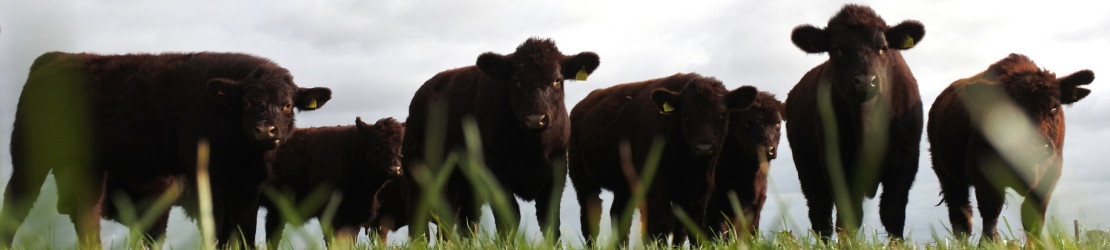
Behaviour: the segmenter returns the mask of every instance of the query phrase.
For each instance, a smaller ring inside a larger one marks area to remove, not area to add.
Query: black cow
[[[549,205],[557,206],[563,184],[555,182],[559,176],[565,176],[566,140],[569,135],[569,127],[564,100],[564,80],[575,79],[593,72],[599,65],[599,56],[591,51],[571,56],[562,54],[551,40],[531,38],[519,46],[514,53],[505,55],[488,52],[479,56],[476,65],[444,71],[432,77],[419,88],[411,101],[403,147],[405,176],[415,176],[429,172],[424,164],[427,158],[443,159],[445,154],[425,155],[429,116],[446,108],[446,135],[442,138],[447,150],[464,147],[463,118],[471,117],[475,121],[481,136],[481,147],[487,167],[499,183],[512,206],[512,212],[519,215],[518,205],[512,195],[516,195],[525,200],[535,200],[541,228],[558,229],[558,208],[551,209]],[[472,191],[472,185],[457,168],[444,189],[448,205],[465,227],[475,230],[480,204]],[[499,232],[515,231],[518,215],[513,218],[497,218]],[[555,219],[551,225],[547,223],[549,216]],[[471,230],[464,230],[464,235],[471,234]],[[410,230],[415,237],[421,233]],[[451,218],[445,214],[439,218]]]
[[[929,113],[928,133],[935,172],[940,182],[943,200],[947,204],[953,233],[965,239],[971,231],[971,211],[968,188],[974,186],[979,210],[983,219],[983,241],[998,239],[996,228],[1005,198],[1005,191],[1007,187],[1026,197],[1022,205],[1022,225],[1033,243],[1041,231],[1047,206],[1061,173],[1065,125],[1063,106],[1082,100],[1091,90],[1079,86],[1090,84],[1094,79],[1093,71],[1083,70],[1058,79],[1054,73],[1040,68],[1024,55],[1012,54],[975,76],[955,81],[938,96]]]
[[[628,83],[593,91],[575,106],[571,113],[570,174],[581,208],[581,225],[588,245],[597,239],[601,213],[600,193],[602,188],[613,190],[614,200],[610,215],[616,226],[615,232],[628,232],[629,224],[617,223],[628,206],[635,206],[640,204],[629,204],[634,190],[630,185],[639,185],[637,180],[629,180],[641,174],[650,148],[656,138],[664,138],[665,144],[656,175],[648,189],[646,204],[640,207],[645,229],[645,237],[652,242],[665,238],[667,234],[674,234],[673,244],[678,245],[685,241],[686,229],[676,221],[671,203],[682,209],[700,224],[707,201],[713,189],[716,162],[726,135],[730,110],[742,109],[751,104],[757,92],[754,87],[746,86],[730,92],[716,79],[695,74],[677,74],[672,76],[640,82]],[[627,143],[630,149],[631,163],[622,159],[621,145]],[[620,242],[627,242],[627,234],[619,233]]]
[[[766,198],[767,177],[770,161],[777,158],[777,152],[780,138],[783,104],[770,93],[761,91],[749,108],[739,111],[735,111],[730,114],[729,131],[717,163],[716,178],[716,187],[706,209],[706,224],[723,238],[731,228],[753,235],[759,228],[760,213]],[[734,211],[729,193],[734,193],[740,206],[741,211]]]
[[[807,72],[787,96],[785,110],[787,133],[803,192],[806,198],[813,230],[826,240],[833,231],[831,215],[834,204],[838,212],[837,226],[844,232],[853,232],[858,229],[863,217],[862,201],[866,197],[874,197],[880,183],[884,188],[880,204],[880,218],[890,236],[902,239],[908,193],[918,168],[919,146],[922,129],[922,106],[916,81],[900,53],[920,42],[924,34],[923,24],[911,19],[891,27],[868,6],[846,5],[828,23],[827,29],[820,29],[810,25],[797,26],[791,37],[797,47],[808,53],[828,52],[830,59]]]
[[[337,235],[354,241],[361,226],[371,220],[374,195],[386,181],[400,175],[401,165],[401,143],[404,130],[403,125],[392,118],[383,118],[372,124],[367,124],[357,117],[354,125],[297,129],[287,142],[278,149],[276,160],[273,165],[273,175],[268,184],[275,192],[270,199],[263,199],[261,205],[268,210],[266,218],[266,234],[269,239],[268,246],[278,247],[286,221],[279,205],[283,204],[297,214],[296,218],[304,220],[320,217],[333,193],[340,195],[341,199],[330,222]]]
[[[180,182],[195,183],[198,161],[198,141],[209,141],[208,167],[211,180],[213,212],[219,243],[224,244],[235,234],[254,235],[260,188],[268,173],[275,149],[294,130],[294,108],[313,111],[329,101],[331,92],[326,88],[298,88],[287,70],[264,58],[237,53],[185,53],[104,55],[51,52],[36,58],[20,97],[11,142],[13,174],[5,193],[2,221],[15,223],[3,228],[2,241],[9,247],[15,232],[26,216],[47,174],[52,171],[58,181],[59,212],[71,215],[82,247],[100,247],[99,217],[118,218],[112,197],[129,197],[139,204],[139,213],[161,213],[160,220],[146,232],[156,238],[164,234],[169,207],[159,211],[145,211],[153,199],[168,192],[172,196]],[[186,210],[195,215],[196,207],[188,206]]]

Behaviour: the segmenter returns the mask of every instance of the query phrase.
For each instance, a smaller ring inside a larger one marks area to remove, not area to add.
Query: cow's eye
[[[555,88],[560,88],[564,80],[562,79],[558,79],[554,81],[551,86]]]
[[[1050,110],[1051,114],[1057,114],[1059,109],[1059,106],[1055,106],[1057,107],[1054,107]]]
[[[288,112],[292,111],[292,107],[293,107],[292,103],[288,103],[283,106],[283,111]]]

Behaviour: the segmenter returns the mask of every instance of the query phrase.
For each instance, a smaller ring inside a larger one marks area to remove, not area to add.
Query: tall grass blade
[[[819,82],[817,92],[818,114],[821,123],[822,133],[825,137],[823,143],[825,161],[829,177],[836,208],[837,211],[854,211],[850,196],[851,191],[848,187],[843,165],[842,164],[839,131],[838,125],[833,108],[831,88],[832,83],[828,80],[823,80]],[[852,213],[843,213],[837,212],[838,220],[849,221],[854,221]],[[847,229],[851,232],[855,229]]]
[[[214,249],[216,244],[214,218],[212,207],[211,187],[208,172],[209,154],[210,150],[208,141],[205,139],[201,139],[198,144],[197,169],[197,190],[200,215],[199,220],[202,238],[201,248],[205,250],[210,250]]]
[[[653,141],[641,173],[638,180],[632,183],[632,196],[628,204],[622,212],[619,225],[629,225],[635,208],[639,207],[639,204],[643,204],[658,168],[664,145],[665,140],[661,137],[657,136]],[[612,230],[614,236],[607,246],[609,248],[617,248],[623,246],[616,246],[620,243],[620,236],[628,235],[629,228],[618,227]],[[641,216],[647,216],[642,213]]]

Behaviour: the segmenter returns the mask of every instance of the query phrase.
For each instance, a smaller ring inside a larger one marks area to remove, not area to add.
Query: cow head
[[[992,65],[989,70],[990,75],[996,77],[1009,99],[1031,119],[1032,124],[1045,141],[1045,145],[1034,145],[1044,149],[1047,157],[1056,156],[1057,159],[1062,153],[1065,123],[1062,105],[1072,104],[1084,98],[1089,94],[1090,90],[1079,86],[1090,84],[1094,79],[1094,73],[1089,70],[1082,70],[1063,77],[1057,78],[1054,73],[1040,68],[1025,56],[1018,54],[1013,54]]]
[[[514,116],[524,129],[539,133],[550,125],[552,117],[558,113],[565,113],[563,82],[574,78],[580,72],[587,74],[592,73],[599,65],[599,56],[592,52],[584,52],[571,56],[563,55],[551,40],[531,38],[519,46],[513,54],[504,55],[488,52],[479,56],[476,64],[478,69],[490,78],[504,82],[510,90],[510,103]]]
[[[678,93],[662,88],[652,90],[651,97],[659,111],[677,119],[679,130],[684,138],[691,153],[700,157],[710,157],[717,154],[727,133],[729,114],[730,110],[738,110],[748,107],[754,99],[757,91],[754,87],[746,86],[727,92],[722,83],[712,78],[697,78],[690,80]]]
[[[213,78],[207,82],[206,92],[219,104],[228,108],[232,114],[239,116],[242,132],[251,140],[263,150],[271,150],[275,148],[284,140],[291,136],[294,129],[294,108],[301,110],[315,110],[332,98],[330,89],[321,87],[313,88],[300,88],[295,85],[292,78],[285,69],[278,67],[262,67],[256,69],[243,79]]]
[[[367,167],[371,168],[375,176],[380,176],[392,178],[401,175],[401,163],[402,157],[401,148],[404,131],[404,125],[393,118],[384,118],[379,120],[374,124],[366,124],[360,118],[356,118],[356,126],[359,132],[359,142],[361,162],[366,163]],[[376,189],[381,184],[373,185]]]
[[[757,155],[761,154],[765,156],[768,161],[776,158],[780,135],[780,130],[782,119],[783,104],[775,98],[773,94],[766,92],[760,91],[751,105],[745,109],[732,111],[730,115],[729,128],[730,140],[735,140],[741,147],[743,152],[753,152]]]
[[[830,58],[826,66],[836,91],[858,102],[865,102],[884,92],[890,79],[887,72],[891,63],[902,63],[898,51],[914,47],[924,37],[924,27],[919,21],[907,20],[891,28],[869,7],[857,5],[847,5],[829,21],[826,29],[821,29],[808,24],[796,27],[792,34],[792,41],[799,48],[808,53],[828,52]]]

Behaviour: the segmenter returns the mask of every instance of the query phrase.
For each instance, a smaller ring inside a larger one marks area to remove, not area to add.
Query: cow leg
[[[653,190],[648,193],[646,205],[646,211],[641,212],[645,234],[643,236],[646,244],[661,246],[666,243],[667,237],[675,226],[675,217],[669,199],[666,199],[665,193],[660,190]]]
[[[561,181],[557,181],[551,185],[545,185],[545,187],[540,189],[540,193],[535,201],[536,211],[536,215],[541,231],[546,239],[550,242],[556,242],[561,236],[559,215],[564,183]],[[556,177],[556,181],[564,179]]]
[[[602,209],[602,202],[600,198],[600,188],[595,185],[589,185],[585,184],[586,180],[579,178],[575,178],[571,181],[574,185],[578,202],[580,206],[580,224],[583,236],[585,237],[585,244],[587,248],[592,248],[599,235]],[[616,210],[618,206],[614,201],[612,210]],[[611,220],[615,222],[620,217],[611,217]]]
[[[900,239],[904,239],[904,228],[909,192],[916,175],[918,167],[918,153],[917,146],[918,140],[913,143],[913,150],[901,149],[911,152],[905,152],[891,158],[899,162],[894,162],[893,168],[889,167],[885,169],[882,183],[884,191],[881,195],[879,207],[880,219],[892,240]]]
[[[480,215],[480,203],[475,202],[475,197],[468,192],[460,192],[456,201],[457,217],[456,223],[457,223],[458,231],[463,238],[468,238],[472,237],[480,231],[478,219]]]
[[[10,248],[16,233],[27,216],[31,208],[38,196],[45,179],[49,173],[49,169],[37,168],[30,168],[23,163],[23,155],[16,153],[12,153],[13,168],[11,177],[4,193],[3,205],[0,209],[0,241],[0,247]],[[12,143],[13,152],[16,152],[17,143]]]
[[[854,239],[862,223],[863,211],[862,207],[863,203],[863,195],[858,192],[850,192],[849,203],[844,205],[836,204],[837,218],[836,224],[837,226],[837,230],[840,235]]]
[[[257,213],[259,206],[259,194],[257,190],[240,190],[237,194],[226,196],[228,198],[223,200],[226,204],[224,208],[225,216],[223,225],[218,227],[222,228],[217,236],[221,246],[228,246],[227,243],[241,244],[247,247],[253,247],[257,220]]]
[[[713,197],[708,201],[705,214],[705,223],[709,230],[704,233],[708,233],[710,237],[718,237],[723,240],[729,238],[729,225],[725,221],[733,221],[735,215],[728,200],[728,193],[735,193],[735,190],[725,190],[720,188],[713,192]]]
[[[265,230],[267,238],[267,249],[278,249],[280,242],[283,237],[283,232],[285,225],[285,221],[281,217],[280,213],[277,208],[268,211],[265,219],[266,221],[264,230]]]
[[[602,202],[599,196],[601,192],[601,188],[593,178],[587,173],[585,173],[587,167],[578,156],[576,150],[570,150],[568,153],[569,158],[568,163],[568,173],[572,184],[574,188],[576,197],[580,207],[580,228],[585,239],[584,242],[586,248],[593,248],[599,235],[602,209]],[[614,211],[619,206],[618,203],[613,203],[612,208]],[[615,224],[619,217],[611,217],[611,221]]]
[[[392,229],[394,223],[390,222],[386,222],[388,223],[383,223],[376,228],[373,228],[376,230],[378,238],[379,238],[379,243],[383,246],[387,243],[388,237],[388,235]],[[367,227],[367,233],[369,234],[371,229]]]
[[[955,237],[962,240],[967,239],[970,235],[972,210],[969,199],[969,186],[965,183],[959,183],[955,180],[946,180],[946,178],[938,176],[941,183],[941,191],[943,195],[943,200],[947,206],[950,222],[952,226],[952,231]]]
[[[635,207],[635,204],[629,204],[630,198],[630,194],[614,191],[614,199],[610,211],[610,216],[612,227],[611,231],[614,236],[614,238],[618,244],[617,247],[623,247],[628,246],[628,239],[631,227],[631,214],[629,214],[627,220],[623,217],[626,210],[630,207]],[[644,211],[641,211],[641,217],[645,216]]]
[[[168,225],[168,221],[170,214],[170,209],[168,206],[159,216],[154,222],[146,231],[146,237],[144,237],[144,244],[151,248],[156,248],[156,244],[159,239],[164,239]]]
[[[329,242],[325,236],[324,242],[329,245],[329,248],[335,248],[335,246],[354,246],[357,240],[360,229],[360,227],[356,225],[338,224],[333,219],[333,225],[335,225],[334,238],[334,242]]]
[[[66,183],[66,180],[73,181],[68,183],[73,191],[63,192],[61,187],[59,187],[59,193],[65,193],[71,196],[68,198],[60,194],[59,199],[71,199],[75,202],[70,203],[75,207],[69,208],[71,220],[75,227],[78,238],[78,244],[84,249],[98,249],[102,248],[100,237],[100,221],[103,199],[105,195],[105,187],[107,180],[107,174],[101,174],[101,178],[91,179],[76,179],[84,177],[76,177],[71,175],[75,173],[61,172],[58,174],[59,183]],[[86,181],[92,181],[89,183],[81,183]]]
[[[1051,194],[1039,194],[1036,190],[1028,194],[1022,204],[1021,212],[1023,228],[1025,229],[1028,242],[1038,242],[1044,225],[1045,214]]]
[[[990,241],[997,240],[999,236],[996,229],[997,228],[998,218],[1002,210],[1004,202],[1004,189],[996,189],[990,186],[984,185],[975,187],[976,197],[978,203],[979,209],[983,222],[982,241]]]
[[[826,196],[824,197],[807,199],[807,204],[809,208],[808,215],[814,232],[820,237],[827,242],[833,233],[832,212],[833,207],[831,197]]]
[[[496,226],[498,231],[497,234],[506,239],[509,239],[518,232],[519,221],[521,217],[519,203],[511,192],[504,192],[509,205],[510,204],[508,217],[495,211],[494,215]],[[479,216],[475,216],[476,219]]]

